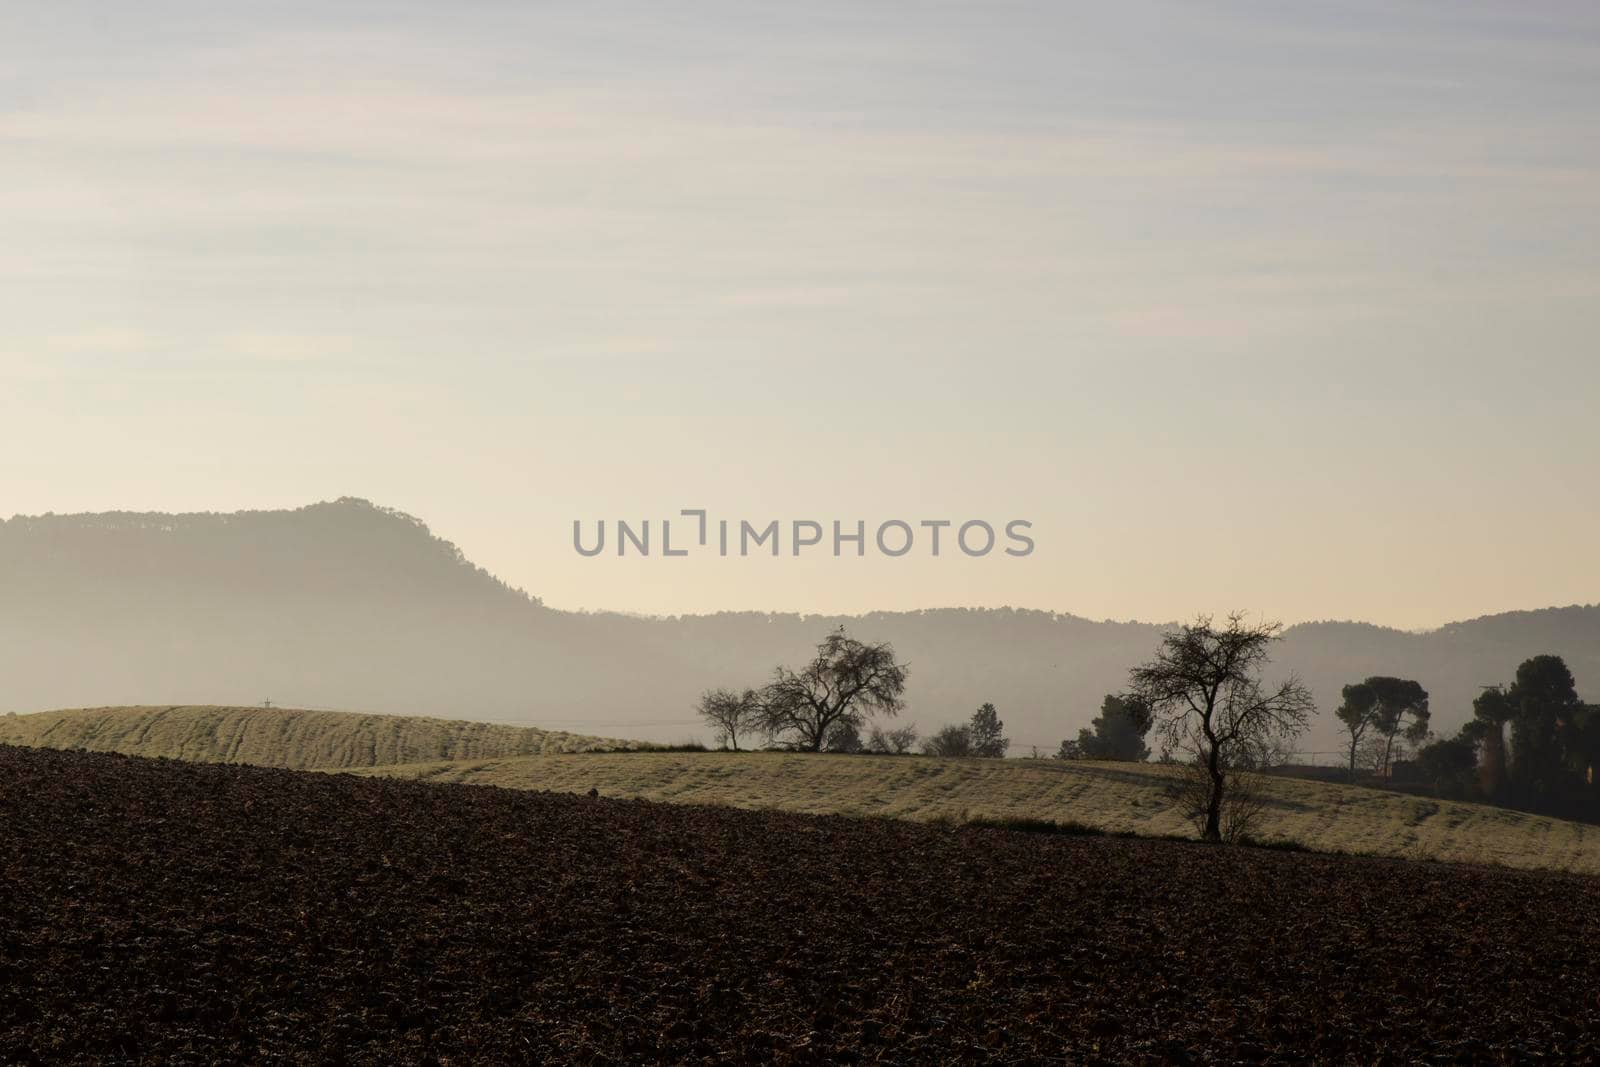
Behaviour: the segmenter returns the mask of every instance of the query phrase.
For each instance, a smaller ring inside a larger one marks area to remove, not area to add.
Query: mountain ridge
[[[215,513],[109,512],[0,519],[0,709],[128,704],[257,704],[269,697],[280,703],[537,723],[601,734],[615,732],[608,719],[647,724],[627,735],[672,742],[698,733],[691,706],[703,688],[759,684],[777,663],[796,663],[832,626],[844,624],[864,638],[891,641],[912,667],[910,716],[927,732],[988,700],[998,704],[1015,743],[1049,749],[1092,719],[1102,694],[1120,689],[1128,668],[1149,657],[1171,622],[1103,621],[1045,609],[945,607],[854,615],[745,611],[659,616],[554,609],[489,573],[413,515],[348,496],[295,509]],[[1479,616],[1419,632],[1348,619],[1301,622],[1285,629],[1272,674],[1295,670],[1311,685],[1322,713],[1303,747],[1317,752],[1337,749],[1332,712],[1341,685],[1378,672],[1417,677],[1433,694],[1435,727],[1446,733],[1466,718],[1480,685],[1509,681],[1521,659],[1546,651],[1565,656],[1588,700],[1600,696],[1600,605],[1575,604]]]

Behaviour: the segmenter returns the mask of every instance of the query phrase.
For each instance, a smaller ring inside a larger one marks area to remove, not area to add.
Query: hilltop
[[[0,708],[19,710],[126,702],[257,704],[264,700],[324,707],[378,707],[403,714],[454,715],[672,742],[703,733],[689,708],[707,686],[759,684],[777,663],[798,661],[830,628],[843,623],[863,637],[891,641],[912,667],[910,716],[927,730],[968,716],[984,700],[998,704],[1019,755],[1031,744],[1049,750],[1092,718],[1103,694],[1122,688],[1128,668],[1150,656],[1164,627],[1142,622],[1100,622],[1046,611],[947,609],[841,617],[747,612],[664,618],[558,611],[492,577],[415,517],[348,497],[295,510],[188,515],[133,514],[18,517],[0,523]],[[1480,684],[1509,680],[1520,660],[1545,651],[1565,656],[1587,700],[1600,699],[1600,605],[1494,615],[1415,634],[1352,621],[1292,626],[1277,652],[1275,668],[1299,671],[1324,710],[1303,748],[1336,749],[1331,712],[1343,684],[1377,672],[1417,677],[1432,693],[1436,729],[1447,733],[1467,717]]]
[[[291,768],[337,770],[431,760],[475,760],[544,754],[623,750],[639,747],[637,743],[524,727],[445,719],[289,709],[179,706],[95,708],[0,716],[0,744],[111,752],[125,755]]]

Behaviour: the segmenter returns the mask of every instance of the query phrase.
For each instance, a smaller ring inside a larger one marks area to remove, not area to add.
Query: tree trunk
[[[817,722],[813,735],[806,741],[810,751],[819,752],[823,750],[831,720],[820,718]]]
[[[1203,841],[1220,842],[1222,838],[1221,829],[1221,820],[1224,786],[1224,777],[1219,765],[1219,754],[1214,743],[1209,754],[1207,769],[1210,781],[1205,828],[1203,832]]]
[[[1498,796],[1503,788],[1506,776],[1506,763],[1503,727],[1498,723],[1492,723],[1484,739],[1483,761],[1480,771],[1480,783],[1484,792],[1492,798]]]

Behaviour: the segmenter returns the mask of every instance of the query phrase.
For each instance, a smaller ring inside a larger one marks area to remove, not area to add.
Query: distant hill
[[[521,727],[415,717],[257,708],[181,706],[177,707],[110,707],[0,716],[0,744],[113,752],[136,756],[261,765],[297,769],[350,769],[433,760],[455,761],[638,748],[637,743]]]
[[[146,702],[258,705],[261,701],[496,721],[669,742],[704,735],[690,708],[703,688],[761,683],[777,662],[798,663],[830,628],[841,623],[863,638],[891,641],[912,667],[909,713],[925,730],[964,717],[985,700],[998,704],[1017,753],[1032,744],[1049,749],[1091,720],[1104,693],[1122,688],[1128,668],[1150,656],[1163,625],[1090,620],[1044,611],[947,609],[843,617],[745,612],[662,618],[555,611],[475,566],[415,518],[348,497],[295,510],[189,515],[119,513],[15,518],[0,523],[0,708],[27,709]],[[1600,700],[1600,604],[1494,615],[1419,634],[1353,622],[1319,622],[1291,628],[1274,667],[1299,671],[1325,712],[1303,747],[1330,751],[1338,745],[1331,713],[1343,684],[1376,672],[1416,676],[1432,693],[1437,727],[1449,730],[1466,718],[1481,684],[1509,681],[1521,659],[1544,651],[1564,655],[1588,700]]]

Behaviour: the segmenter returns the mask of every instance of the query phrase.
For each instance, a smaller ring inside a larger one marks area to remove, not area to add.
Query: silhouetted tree
[[[698,713],[714,731],[716,741],[734,751],[739,751],[738,738],[743,734],[754,732],[759,727],[761,719],[760,699],[755,691],[747,689],[740,695],[726,689],[714,689],[703,694],[697,707]]]
[[[1578,697],[1575,680],[1562,657],[1547,654],[1529,658],[1519,665],[1515,680],[1507,687],[1486,687],[1474,702],[1474,717],[1462,730],[1462,735],[1480,741],[1483,790],[1487,797],[1534,811],[1592,819],[1600,817],[1600,789],[1593,770],[1600,761],[1600,710],[1584,705]],[[1509,750],[1503,729],[1511,724]]]
[[[1375,742],[1368,749],[1373,767],[1385,777],[1392,762],[1397,737],[1419,745],[1427,735],[1429,716],[1428,693],[1415,681],[1386,676],[1373,676],[1360,683],[1345,686],[1342,691],[1343,702],[1335,713],[1349,736],[1349,777],[1354,781],[1358,758],[1367,741]]]
[[[849,723],[859,732],[866,719],[876,714],[895,716],[903,707],[908,667],[897,662],[890,644],[866,644],[848,636],[842,626],[818,645],[815,658],[798,673],[782,666],[776,668],[773,681],[761,692],[762,728],[779,746],[820,752],[837,723]]]
[[[1222,841],[1230,789],[1248,794],[1253,788],[1246,775],[1262,764],[1274,744],[1291,741],[1303,731],[1316,708],[1308,690],[1293,676],[1272,689],[1264,687],[1259,676],[1269,660],[1268,649],[1283,629],[1278,622],[1249,625],[1242,613],[1232,613],[1221,628],[1213,625],[1211,616],[1200,616],[1195,622],[1165,636],[1155,659],[1131,671],[1131,693],[1151,710],[1160,736],[1172,747],[1188,754],[1199,785],[1192,814],[1204,840]]]
[[[1600,706],[1586,705],[1574,713],[1567,732],[1569,754],[1577,784],[1588,787],[1586,800],[1587,816],[1593,818],[1600,816]]]
[[[991,703],[984,703],[972,716],[969,727],[973,756],[989,758],[1001,758],[1005,756],[1009,745],[1008,739],[1003,736],[1003,723],[999,717],[995,706]]]
[[[1348,772],[1350,781],[1355,782],[1358,756],[1362,744],[1375,721],[1378,707],[1377,694],[1367,682],[1345,685],[1342,690],[1343,701],[1335,714],[1344,727],[1349,737],[1348,748]]]
[[[1400,737],[1414,745],[1422,742],[1427,736],[1430,717],[1428,692],[1416,681],[1385,676],[1367,678],[1366,683],[1377,696],[1377,716],[1373,725],[1377,735],[1383,739],[1382,774],[1387,779],[1394,755],[1396,739]]]
[[[1472,731],[1464,730],[1453,738],[1437,738],[1424,745],[1417,753],[1417,764],[1423,776],[1439,796],[1459,799],[1472,795],[1475,783],[1474,777],[1477,766],[1477,739]]]
[[[872,727],[865,749],[870,753],[899,755],[908,753],[915,747],[919,737],[918,729],[914,723],[891,730],[885,730],[876,725]]]
[[[1474,701],[1474,718],[1468,725],[1473,727],[1481,749],[1480,774],[1480,789],[1489,799],[1502,798],[1508,779],[1508,763],[1503,725],[1512,718],[1513,708],[1504,690],[1498,687],[1491,687],[1484,690]]]
[[[1150,708],[1139,698],[1109,694],[1104,698],[1099,715],[1091,722],[1091,727],[1081,729],[1075,742],[1064,741],[1057,758],[1128,761],[1146,761],[1151,752],[1144,740],[1154,723]]]
[[[952,724],[942,728],[923,743],[923,752],[929,756],[965,757],[973,755],[973,745],[970,727],[966,725]]]
[[[1504,695],[1511,712],[1511,780],[1520,801],[1538,807],[1548,807],[1568,792],[1574,781],[1573,760],[1569,758],[1570,724],[1575,723],[1583,706],[1577,695],[1573,677],[1560,656],[1542,655],[1525,660],[1518,668],[1516,679]]]

